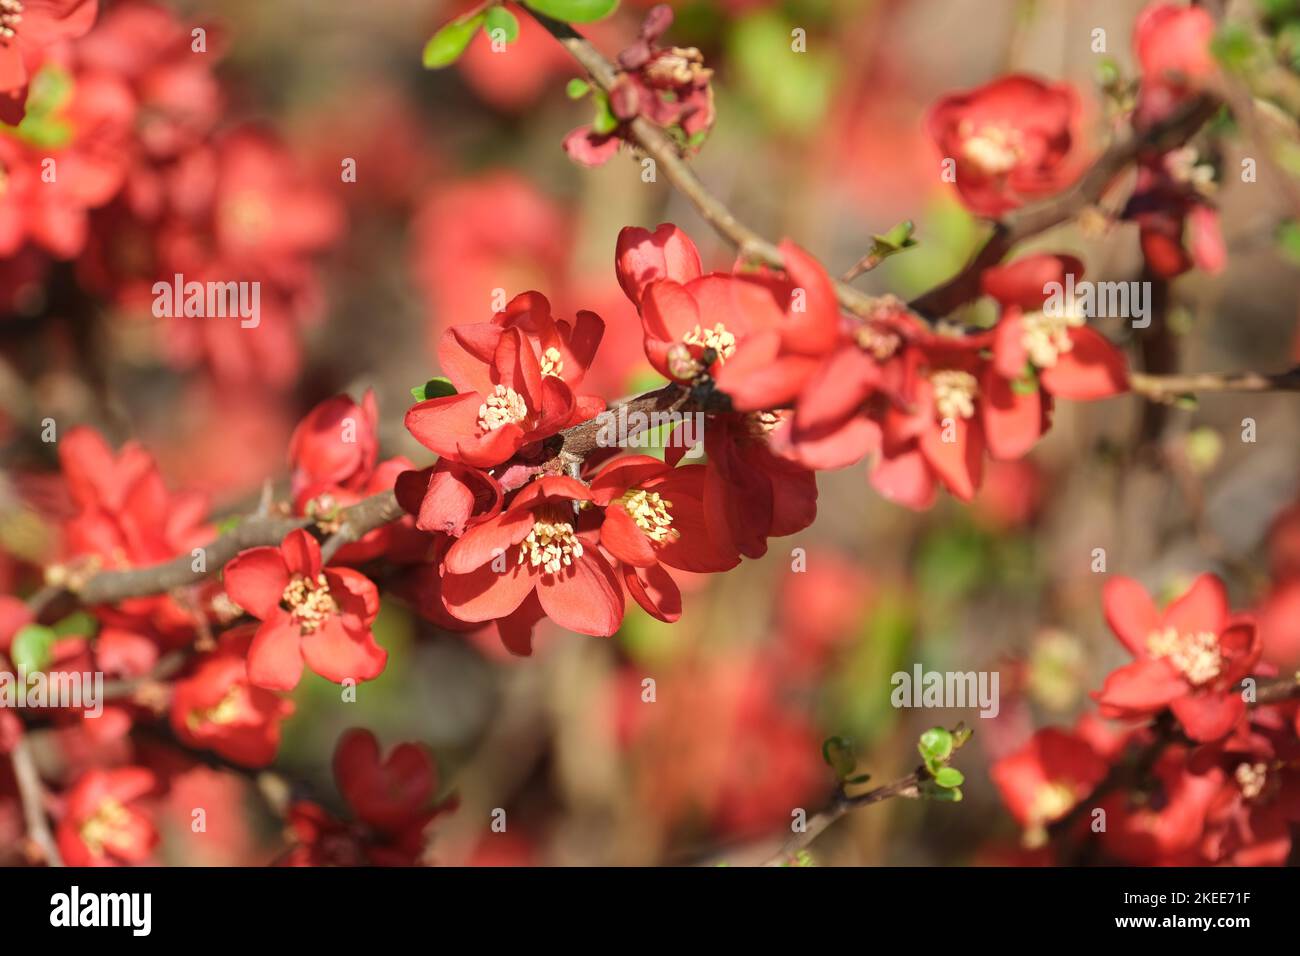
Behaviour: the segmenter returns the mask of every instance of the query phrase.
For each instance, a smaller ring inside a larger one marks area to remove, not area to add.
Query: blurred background
[[[818,522],[729,574],[684,580],[685,616],[663,626],[630,604],[623,630],[608,640],[547,631],[531,659],[510,659],[491,636],[447,634],[387,600],[375,631],[391,658],[386,673],[345,704],[334,685],[307,674],[274,771],[337,803],[328,757],[345,727],[368,726],[386,744],[418,740],[437,754],[443,788],[460,794],[460,809],[438,820],[433,856],[440,863],[568,865],[748,862],[768,856],[788,832],[792,810],[824,807],[835,783],[820,750],[826,736],[846,735],[878,784],[910,773],[920,730],[964,720],[976,733],[955,763],[967,775],[962,804],[895,800],[849,815],[814,846],[817,863],[960,865],[1017,859],[1019,833],[991,787],[986,768],[1047,723],[1071,724],[1105,674],[1128,657],[1102,621],[1096,559],[1166,595],[1203,569],[1223,575],[1237,606],[1261,611],[1270,661],[1300,665],[1300,588],[1282,585],[1276,567],[1294,553],[1300,428],[1291,394],[1205,396],[1196,406],[1151,407],[1134,398],[1058,406],[1053,430],[1024,461],[993,466],[973,507],[946,500],[921,515],[883,501],[867,485],[864,464],[821,476]],[[383,454],[431,460],[401,427],[411,388],[438,373],[434,344],[447,325],[488,319],[495,291],[541,290],[564,318],[585,307],[606,319],[598,386],[611,397],[653,387],[635,312],[614,281],[613,248],[620,227],[673,221],[692,234],[710,266],[729,269],[733,255],[665,181],[646,183],[627,154],[596,170],[574,166],[559,147],[567,131],[590,120],[590,103],[565,97],[575,64],[524,14],[519,41],[497,54],[481,34],[457,66],[431,74],[419,66],[423,40],[464,6],[428,0],[213,0],[163,4],[171,24],[208,30],[201,76],[157,75],[164,57],[111,43],[114,14],[146,5],[104,2],[95,56],[136,64],[140,125],[185,107],[123,175],[129,186],[89,212],[90,239],[70,258],[30,244],[1,263],[0,374],[0,584],[22,594],[57,543],[58,466],[40,422],[95,425],[115,444],[136,438],[158,457],[171,487],[208,491],[217,516],[251,511],[267,475],[287,489],[286,442],[297,419],[326,396],[377,391]],[[938,97],[1019,70],[1073,83],[1084,101],[1083,153],[1099,153],[1113,132],[1099,76],[1135,74],[1130,38],[1137,0],[721,0],[676,3],[670,42],[700,48],[715,74],[718,122],[693,165],[704,182],[762,235],[794,238],[838,274],[896,222],[911,218],[920,244],[857,281],[865,291],[913,296],[954,273],[985,235],[943,182],[923,114]],[[149,313],[152,264],[210,239],[149,217],[146,165],[165,180],[166,203],[222,186],[224,170],[250,131],[277,145],[262,182],[261,205],[243,213],[298,224],[265,259],[275,279],[274,308],[260,328],[218,338]],[[1173,283],[1169,326],[1184,370],[1280,370],[1296,362],[1296,266],[1278,235],[1294,212],[1266,176],[1247,184],[1228,174],[1218,196],[1230,260],[1216,278],[1193,273]],[[247,780],[201,768],[177,779],[161,860],[178,864],[265,862],[276,853],[278,822]],[[1000,715],[892,708],[890,675],[925,668],[1000,672]],[[1028,248],[1079,255],[1092,279],[1138,279],[1142,264],[1135,226],[1085,230],[1070,224],[1033,241]],[[626,0],[617,16],[586,31],[609,57],[630,41],[648,4]],[[185,826],[196,793],[219,811],[202,839]],[[195,169],[168,135],[217,144]],[[793,29],[806,30],[806,53],[790,52]],[[506,810],[506,833],[490,831],[493,809]],[[1133,333],[1117,324],[1102,330],[1122,344]],[[1093,52],[1094,29],[1105,30],[1106,53]],[[1256,441],[1242,441],[1245,418],[1254,419]]]

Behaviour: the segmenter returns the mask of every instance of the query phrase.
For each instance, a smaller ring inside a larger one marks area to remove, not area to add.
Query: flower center
[[[1210,632],[1198,632],[1181,635],[1175,628],[1169,627],[1162,630],[1153,632],[1147,637],[1147,650],[1153,658],[1167,658],[1182,675],[1193,685],[1202,685],[1216,678],[1222,672],[1223,662],[1216,635]]]
[[[765,439],[781,424],[782,416],[779,411],[757,411],[746,414],[743,420],[746,431],[751,438]]]
[[[1038,368],[1050,368],[1055,365],[1059,356],[1072,350],[1073,342],[1069,334],[1070,329],[1085,325],[1086,317],[1077,310],[1071,301],[1058,316],[1040,312],[1027,314],[1022,317],[1021,342],[1031,363]]]
[[[901,338],[896,334],[887,330],[876,328],[867,323],[858,327],[854,332],[854,338],[857,345],[877,360],[883,362],[894,355],[901,344]]]
[[[507,424],[517,424],[527,417],[528,409],[523,397],[509,387],[497,384],[493,394],[487,397],[484,403],[480,405],[478,425],[486,432],[495,430]]]
[[[105,797],[99,804],[94,815],[85,820],[79,829],[79,835],[88,848],[96,855],[102,855],[105,845],[116,841],[130,821],[130,816],[124,805],[113,797]]]
[[[1042,784],[1036,791],[1030,812],[1033,820],[1037,822],[1047,822],[1056,820],[1068,812],[1074,805],[1077,799],[1075,789],[1060,780]]]
[[[582,556],[583,546],[576,536],[572,524],[566,521],[551,521],[536,519],[532,529],[520,545],[518,563],[522,564],[526,562],[533,567],[540,567],[543,573],[556,574],[564,567],[571,565],[573,560]]]
[[[974,132],[967,126],[962,147],[963,156],[984,173],[991,175],[1002,175],[1014,169],[1023,154],[1023,137],[1020,131],[1003,126],[985,126]]]
[[[1167,173],[1177,182],[1186,184],[1201,195],[1211,195],[1216,191],[1215,171],[1212,165],[1198,162],[1200,157],[1195,147],[1188,146],[1168,152],[1164,158],[1164,166]]]
[[[679,532],[672,528],[671,501],[664,500],[659,493],[646,491],[642,489],[635,489],[626,493],[621,500],[626,510],[641,530],[654,542],[662,542],[677,536]]]
[[[736,342],[735,336],[727,330],[722,323],[717,323],[710,329],[705,329],[697,325],[683,336],[683,340],[686,344],[699,347],[703,349],[712,349],[717,357],[717,362],[721,364],[731,357],[735,350]]]
[[[15,36],[19,25],[21,23],[24,6],[21,0],[0,0],[0,44],[4,43]]]
[[[192,710],[186,717],[187,726],[192,730],[196,730],[205,724],[225,725],[231,723],[239,716],[240,706],[240,690],[238,685],[232,685],[220,701],[210,708]]]
[[[546,376],[561,377],[563,370],[563,360],[561,352],[556,347],[549,347],[543,353],[541,361],[541,375]]]
[[[968,372],[957,370],[941,370],[930,375],[930,381],[933,387],[935,407],[941,419],[970,419],[975,413],[974,401],[978,393],[978,384],[974,375]]]
[[[1238,765],[1234,774],[1235,779],[1243,795],[1250,800],[1256,799],[1264,790],[1267,780],[1267,765],[1261,762],[1253,764],[1243,763]]]
[[[288,607],[303,634],[311,633],[319,629],[330,615],[337,613],[338,607],[329,592],[327,581],[323,574],[318,574],[314,583],[300,576],[294,578],[284,590],[282,600]]]

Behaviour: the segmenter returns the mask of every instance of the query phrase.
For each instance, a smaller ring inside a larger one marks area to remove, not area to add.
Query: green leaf
[[[598,90],[594,98],[595,112],[592,123],[592,131],[601,135],[606,135],[615,131],[619,124],[619,120],[612,111],[607,94],[602,91]]]
[[[957,769],[950,767],[942,767],[934,775],[934,779],[936,784],[941,787],[950,789],[960,786],[964,781],[964,775]]]
[[[871,779],[871,775],[867,773],[851,776],[843,781],[848,784],[858,785],[866,783]]]
[[[456,389],[447,377],[436,377],[427,381],[424,385],[413,387],[410,391],[414,399],[418,402],[430,399],[444,397],[456,394]]]
[[[485,13],[478,13],[466,19],[454,20],[440,28],[427,43],[423,52],[422,62],[426,69],[439,69],[453,64],[463,53],[485,20]]]
[[[825,740],[822,747],[822,752],[824,760],[836,773],[842,779],[846,778],[855,771],[856,759],[854,755],[852,741],[842,736],[833,736]]]
[[[49,628],[37,625],[27,625],[15,635],[10,650],[10,656],[19,673],[32,673],[43,671],[50,663],[53,645],[57,635]]]
[[[575,77],[569,80],[566,86],[566,95],[571,99],[575,100],[580,99],[589,93],[591,89],[590,83],[580,78]]]
[[[85,611],[77,611],[63,618],[53,626],[53,633],[57,636],[89,636],[95,634],[98,628],[97,618]]]
[[[951,802],[960,802],[963,798],[962,791],[956,787],[950,789],[937,787],[932,787],[926,791],[926,796],[935,800]]]
[[[941,764],[950,757],[953,747],[953,738],[949,731],[941,727],[935,727],[924,732],[920,737],[918,743],[918,751],[927,765]]]
[[[484,27],[491,38],[497,29],[502,31],[506,43],[513,43],[518,39],[519,31],[519,24],[514,14],[502,6],[493,6],[486,12]]]
[[[575,23],[585,23],[600,20],[608,16],[617,8],[618,0],[524,0],[524,4],[537,12],[556,20]]]

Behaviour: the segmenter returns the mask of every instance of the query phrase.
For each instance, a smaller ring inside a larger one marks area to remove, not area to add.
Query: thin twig
[[[28,837],[39,850],[47,864],[51,866],[64,866],[49,824],[45,807],[45,791],[39,775],[31,749],[29,736],[25,734],[18,741],[11,753],[12,764],[23,810]]]
[[[780,866],[789,862],[802,850],[806,848],[833,823],[852,810],[897,797],[914,799],[920,796],[919,786],[922,771],[918,771],[890,784],[875,788],[855,796],[849,796],[841,783],[832,804],[808,821],[803,831],[794,833],[788,838],[779,851],[764,862],[762,866]]]

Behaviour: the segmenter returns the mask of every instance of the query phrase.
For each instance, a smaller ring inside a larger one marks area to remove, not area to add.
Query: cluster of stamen
[[[863,324],[854,331],[854,338],[857,345],[878,361],[883,362],[893,356],[901,345],[901,338],[896,333],[867,324]]]
[[[640,529],[653,541],[657,543],[665,541],[680,534],[672,527],[671,502],[663,499],[659,493],[640,489],[635,489],[626,493],[621,499],[625,509]]]
[[[958,134],[963,138],[962,150],[963,156],[982,171],[990,175],[1002,175],[1013,169],[1021,159],[1024,151],[1023,137],[1019,130],[1003,126],[983,126],[976,132],[968,122],[962,124]]]
[[[698,48],[691,47],[687,48],[673,47],[654,58],[645,68],[645,73],[653,84],[668,86],[687,86],[707,82],[712,74],[712,70],[703,66],[703,55]]]
[[[722,323],[717,323],[710,329],[705,329],[698,325],[684,335],[682,340],[687,344],[713,350],[717,357],[717,361],[721,364],[735,352],[736,340],[734,335],[727,330]]]
[[[543,352],[540,365],[542,376],[562,377],[563,367],[563,359],[562,354],[556,347],[549,347]]]
[[[773,432],[782,421],[781,412],[764,410],[749,413],[745,415],[744,420],[746,430],[751,437],[758,438],[765,438]]]
[[[15,36],[19,25],[23,19],[22,14],[24,6],[21,0],[0,0],[0,42],[7,41]]]
[[[523,397],[509,387],[497,384],[493,393],[480,406],[478,414],[478,425],[486,432],[493,431],[507,424],[517,424],[527,417],[528,409]]]
[[[1045,312],[1031,313],[1023,316],[1021,342],[1031,363],[1038,368],[1052,368],[1056,363],[1059,356],[1072,350],[1073,342],[1070,336],[1070,329],[1085,325],[1086,317],[1071,304],[1059,314],[1053,315]]]
[[[556,574],[583,555],[583,546],[575,534],[572,523],[565,521],[553,521],[540,519],[535,520],[532,529],[520,545],[518,563],[527,564],[547,574]]]
[[[1210,195],[1216,191],[1215,174],[1214,167],[1206,163],[1198,163],[1199,155],[1195,147],[1187,146],[1170,152],[1165,155],[1164,163],[1166,170],[1175,181],[1189,185],[1196,191],[1204,195]]]
[[[1244,797],[1250,800],[1256,799],[1263,792],[1267,782],[1267,766],[1263,763],[1242,763],[1237,766],[1234,775],[1235,779]]]
[[[196,730],[205,724],[211,724],[222,725],[232,723],[239,715],[240,709],[240,688],[236,685],[232,685],[220,701],[211,707],[204,709],[193,709],[187,716],[187,724],[191,730]]]
[[[975,415],[975,400],[978,393],[978,384],[975,376],[968,372],[959,370],[941,370],[931,374],[930,379],[933,389],[935,406],[941,420],[946,419],[969,419]]]
[[[105,845],[113,840],[130,822],[130,814],[121,802],[111,797],[106,797],[99,804],[94,814],[83,822],[78,831],[83,842],[96,855],[102,854]]]
[[[325,622],[329,616],[336,613],[338,608],[328,589],[328,584],[324,574],[318,574],[313,582],[302,576],[295,577],[285,588],[282,599],[303,634],[307,634],[318,630]]]
[[[1173,665],[1191,684],[1199,686],[1216,678],[1222,672],[1223,662],[1217,636],[1210,632],[1180,633],[1176,628],[1168,627],[1151,633],[1147,639],[1147,650],[1152,657],[1168,659]]]

